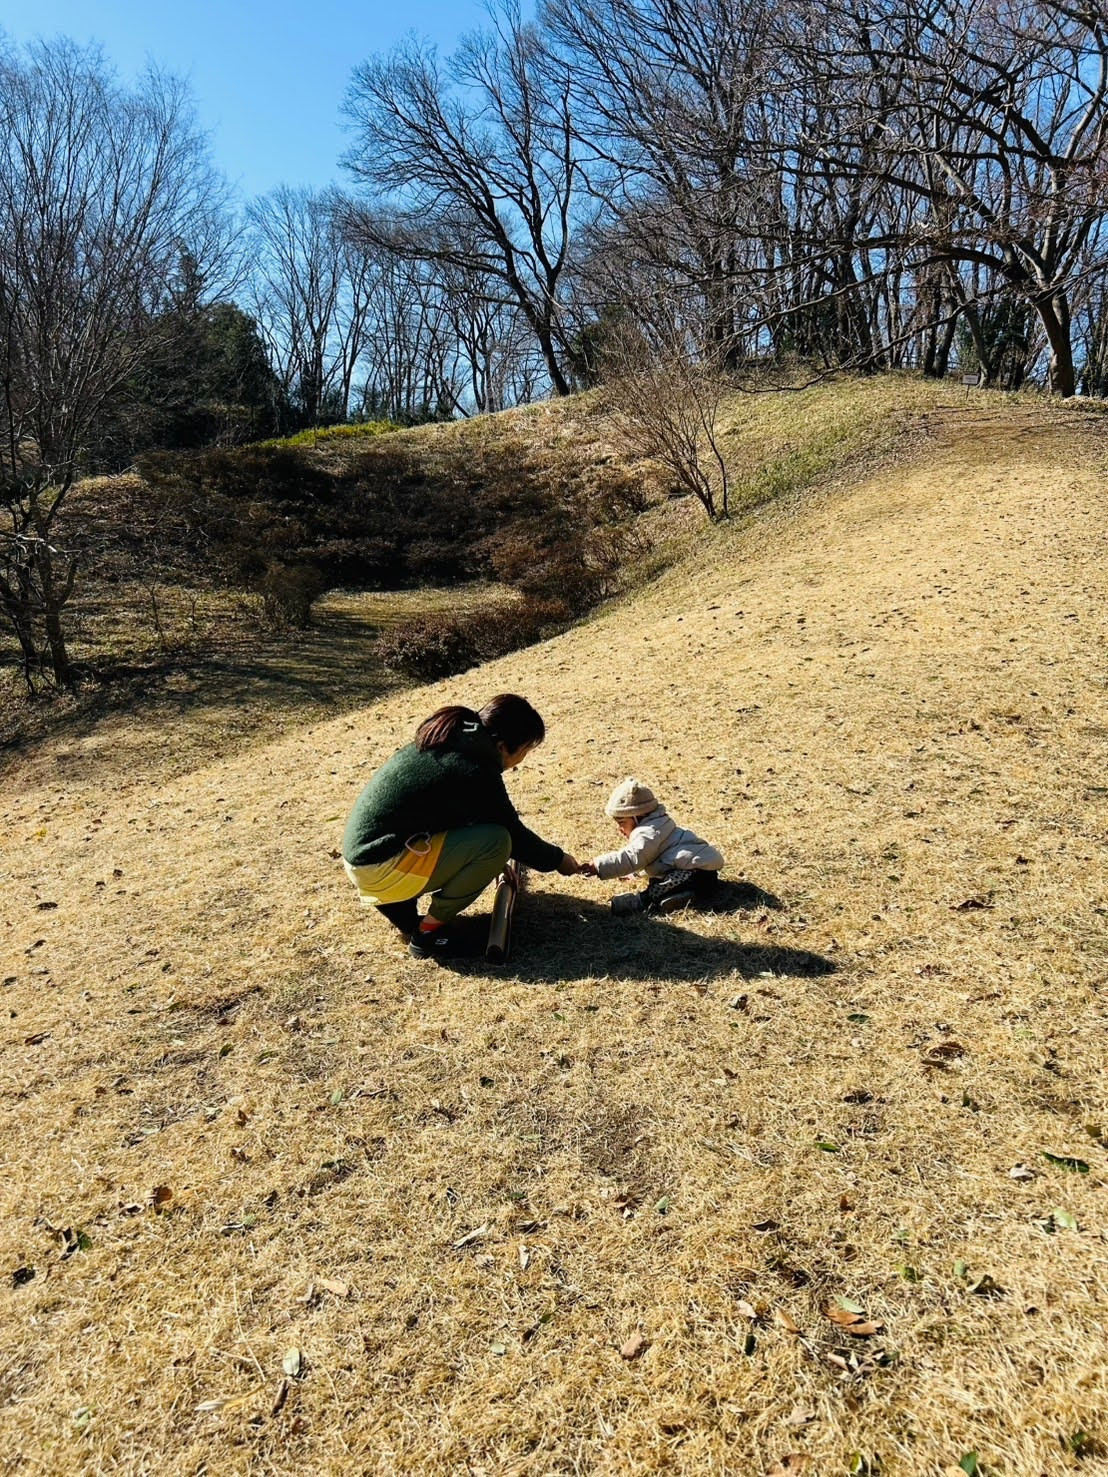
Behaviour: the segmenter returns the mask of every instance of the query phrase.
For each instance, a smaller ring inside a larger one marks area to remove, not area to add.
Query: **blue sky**
[[[481,25],[485,14],[480,0],[362,0],[180,0],[32,0],[31,5],[0,0],[0,30],[15,42],[64,34],[82,42],[96,40],[123,76],[135,75],[149,58],[190,81],[202,126],[210,133],[216,163],[248,198],[280,183],[322,185],[342,177],[337,161],[345,146],[339,109],[353,66],[376,51],[390,49],[411,30],[426,36],[448,52],[460,34]]]

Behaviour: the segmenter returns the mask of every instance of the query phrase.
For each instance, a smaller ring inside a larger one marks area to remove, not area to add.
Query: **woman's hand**
[[[564,876],[572,876],[577,874],[581,869],[580,865],[572,854],[563,851],[562,859],[558,866],[557,871]]]

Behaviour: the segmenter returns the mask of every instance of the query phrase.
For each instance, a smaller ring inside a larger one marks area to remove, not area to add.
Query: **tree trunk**
[[[553,336],[549,326],[540,322],[535,324],[535,332],[550,379],[553,390],[559,397],[571,394],[571,388],[561,368],[553,342]]]
[[[1067,398],[1075,393],[1076,382],[1070,330],[1070,317],[1068,301],[1062,292],[1035,301],[1035,306],[1050,345],[1049,380],[1052,393]]]
[[[968,301],[963,307],[963,311],[973,344],[977,354],[982,385],[992,384],[995,374],[995,369],[981,328],[976,306]]]
[[[60,689],[73,685],[74,675],[63,633],[59,609],[52,606],[46,610],[44,621],[55,683]]]
[[[952,314],[945,325],[942,338],[939,344],[935,361],[935,377],[939,379],[945,378],[948,371],[950,353],[953,346],[957,324],[957,317]]]
[[[55,573],[49,546],[43,538],[36,553],[42,596],[43,623],[55,683],[60,689],[72,685],[73,673],[62,626],[61,614],[68,591],[59,589],[54,577]]]

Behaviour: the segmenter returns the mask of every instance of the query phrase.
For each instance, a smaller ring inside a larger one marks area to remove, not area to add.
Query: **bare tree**
[[[63,40],[0,58],[0,508],[0,613],[16,635],[29,688],[46,669],[58,685],[73,678],[62,618],[81,565],[81,550],[64,538],[63,514],[74,481],[83,467],[96,465],[100,426],[129,393],[134,377],[155,349],[163,349],[184,254],[195,269],[211,272],[224,257],[223,190],[211,169],[181,84],[151,72],[132,91],[120,87],[99,54]]]
[[[349,412],[353,385],[366,344],[370,310],[378,268],[374,255],[361,247],[344,227],[350,204],[335,190],[319,192],[283,186],[252,204],[248,212],[254,246],[254,306],[283,386],[308,425],[318,425],[325,415],[342,420]]]
[[[463,394],[456,363],[456,342],[436,266],[366,244],[360,231],[355,249],[375,254],[377,266],[362,361],[359,411],[407,423],[454,413]]]
[[[346,160],[354,176],[372,190],[374,207],[363,219],[363,233],[399,254],[496,279],[531,329],[555,393],[567,392],[560,295],[570,242],[572,209],[578,178],[566,68],[554,64],[535,27],[524,24],[513,0],[494,13],[494,30],[467,37],[444,65],[430,47],[414,41],[357,68],[346,106],[358,141]],[[383,219],[388,219],[388,237],[378,235]]]
[[[1058,0],[936,0],[922,8],[905,7],[883,0],[862,5],[833,3],[805,28],[792,54],[800,67],[832,77],[839,92],[868,101],[879,85],[885,93],[881,144],[865,159],[864,168],[915,204],[911,219],[896,245],[915,263],[945,262],[982,267],[1034,310],[1049,346],[1049,381],[1056,394],[1071,395],[1075,385],[1070,301],[1076,275],[1108,209],[1108,11],[1101,0],[1075,7]],[[857,172],[851,130],[838,127],[810,140],[811,151],[839,175]]]
[[[729,476],[717,429],[718,411],[726,384],[726,348],[715,341],[715,324],[698,321],[685,312],[678,292],[666,296],[655,293],[650,312],[641,311],[615,325],[604,346],[602,361],[605,394],[616,428],[634,455],[651,459],[671,473],[675,495],[694,495],[713,522],[729,516]]]
[[[636,237],[636,257],[696,289],[703,296],[708,335],[729,354],[738,340],[739,322],[744,315],[738,269],[759,195],[761,164],[751,144],[758,108],[767,93],[766,7],[743,0],[549,0],[543,16],[570,65],[582,151],[592,195]]]

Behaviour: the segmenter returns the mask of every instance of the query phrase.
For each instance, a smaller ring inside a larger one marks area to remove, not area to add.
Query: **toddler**
[[[694,903],[708,902],[718,886],[723,857],[718,850],[691,831],[678,826],[648,786],[630,777],[615,788],[604,810],[615,820],[627,843],[622,849],[599,856],[582,866],[581,872],[607,880],[645,871],[650,879],[642,891],[616,896],[610,903],[616,915],[670,913]]]

